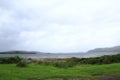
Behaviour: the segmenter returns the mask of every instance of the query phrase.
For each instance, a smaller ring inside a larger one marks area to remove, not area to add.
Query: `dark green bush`
[[[18,56],[13,56],[15,57],[0,57],[0,64],[10,64],[17,63],[23,59]]]
[[[120,62],[120,54],[115,54],[117,55],[105,55],[100,57],[86,58],[81,58],[78,63],[85,64],[105,64],[116,63]]]

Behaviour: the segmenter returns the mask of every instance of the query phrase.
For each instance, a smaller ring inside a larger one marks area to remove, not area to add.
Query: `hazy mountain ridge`
[[[119,53],[120,51],[120,46],[114,46],[116,47],[103,48],[96,48],[92,50],[90,50],[86,53],[95,53],[102,52],[106,52]]]
[[[86,54],[91,53],[120,53],[120,46],[114,46],[116,47],[103,48],[96,48],[92,50],[90,50],[84,53],[80,52],[76,53],[63,53],[66,54],[83,54],[88,53]],[[36,53],[41,54],[55,54],[53,53],[42,52],[34,51],[7,51],[3,52],[0,52],[0,54],[38,54]],[[58,54],[64,54],[62,53],[55,53]]]

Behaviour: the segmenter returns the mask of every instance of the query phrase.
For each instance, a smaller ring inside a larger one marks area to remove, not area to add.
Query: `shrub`
[[[0,57],[0,64],[11,64],[20,62],[20,61],[23,59],[18,56],[13,56],[15,57]]]
[[[27,67],[28,64],[27,64],[26,60],[22,60],[15,65],[18,67]]]

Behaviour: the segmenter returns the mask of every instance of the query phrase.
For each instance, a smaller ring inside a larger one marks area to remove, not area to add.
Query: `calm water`
[[[95,57],[105,55],[112,54],[114,53],[86,53],[72,54],[42,54],[39,53],[35,54],[0,54],[0,57],[5,57],[18,56],[22,57],[26,58],[24,57],[29,58],[66,58],[75,57],[82,58],[91,57]]]

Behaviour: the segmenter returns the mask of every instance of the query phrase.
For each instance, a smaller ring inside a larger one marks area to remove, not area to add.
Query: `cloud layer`
[[[120,45],[120,36],[119,38],[120,30],[120,4],[119,6],[120,1],[118,0],[0,0],[0,51],[13,50],[24,50],[48,52],[78,52],[85,51],[98,47],[107,47],[111,46]]]

